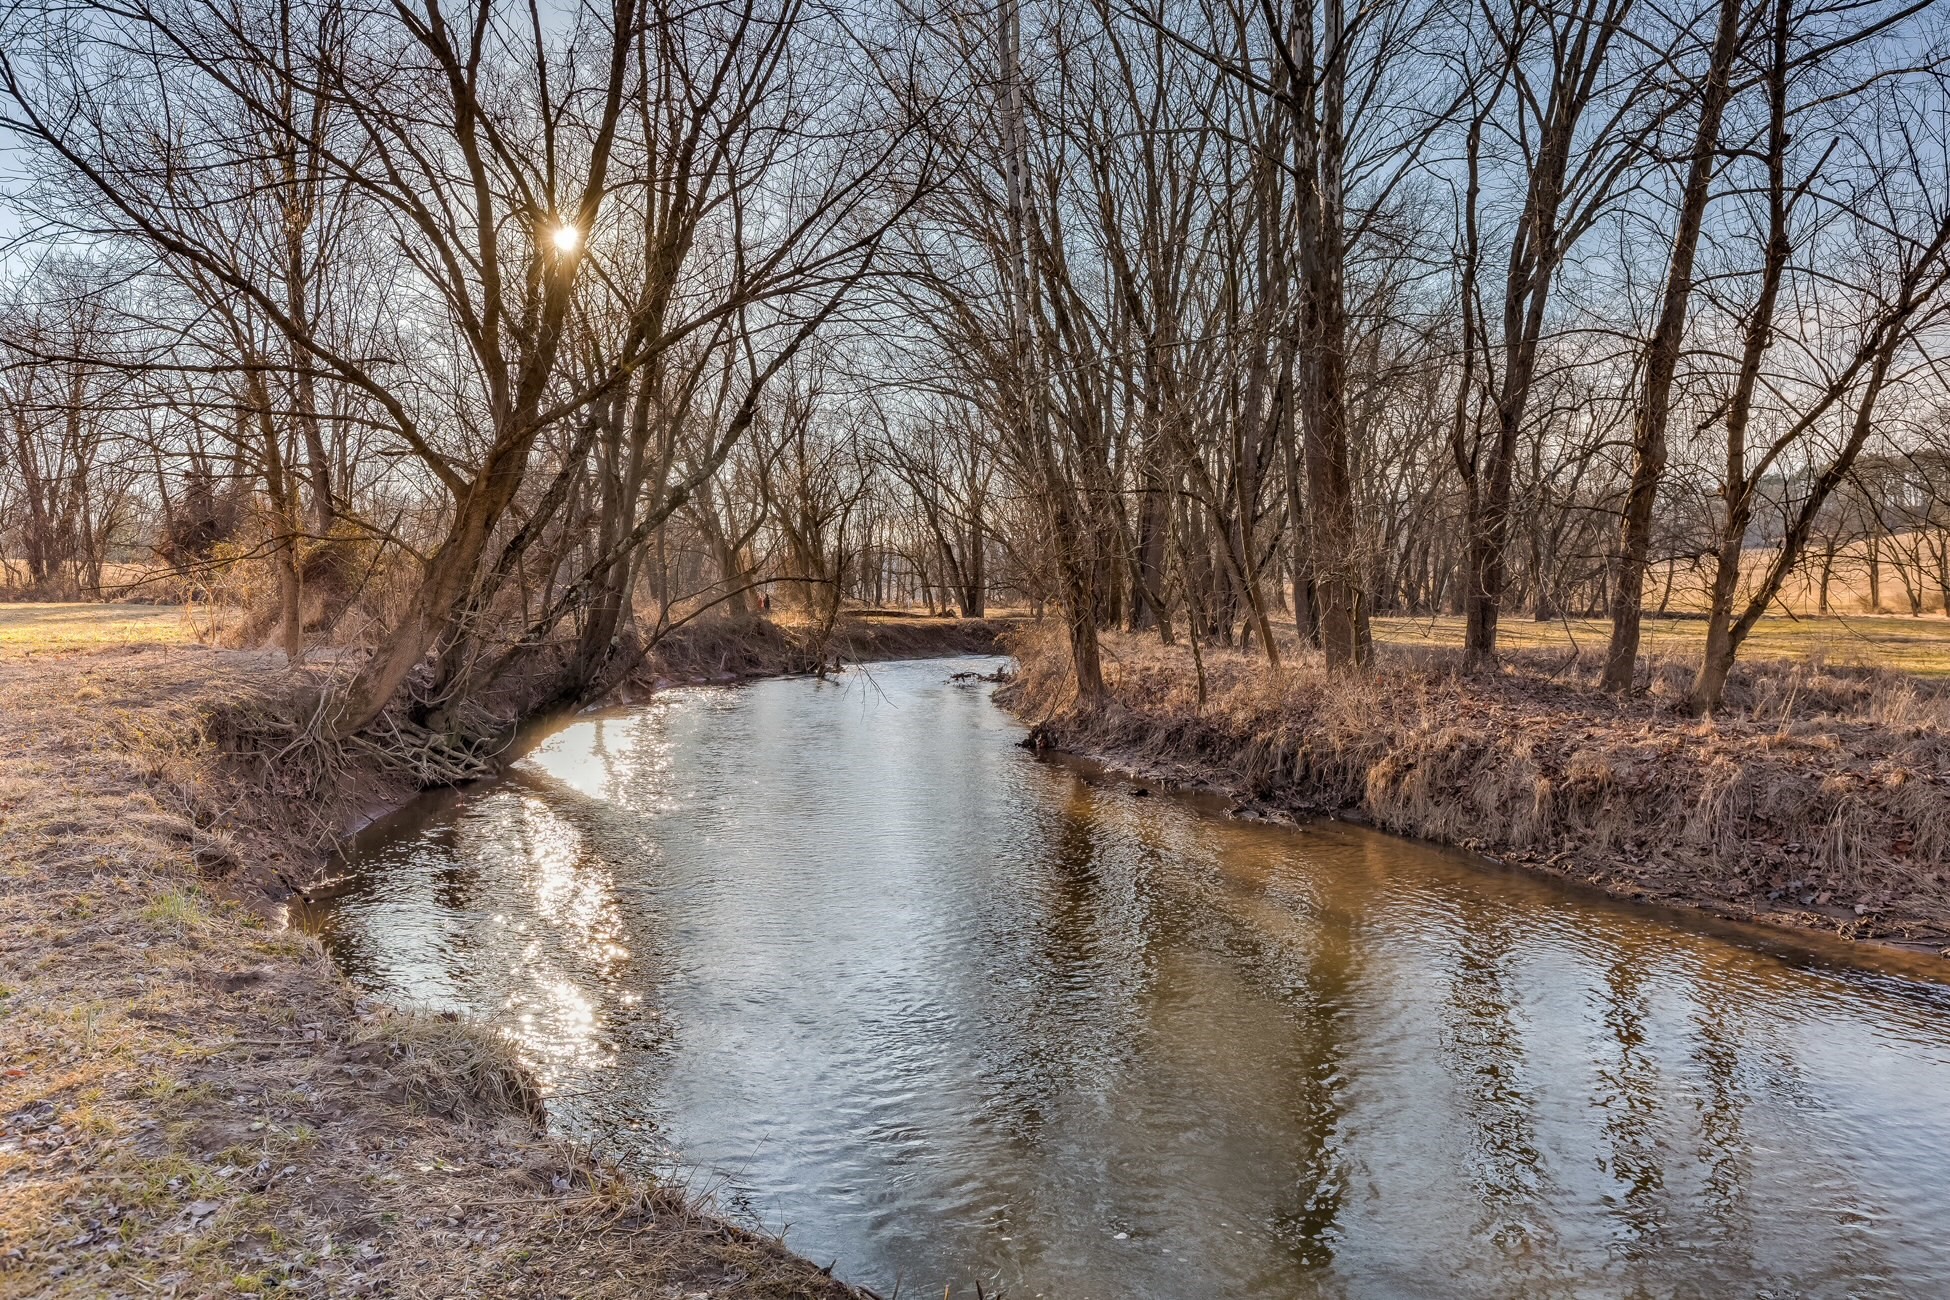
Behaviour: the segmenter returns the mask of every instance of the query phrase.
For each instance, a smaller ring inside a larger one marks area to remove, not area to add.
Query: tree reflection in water
[[[363,837],[349,863],[360,885],[314,920],[342,964],[367,986],[499,1020],[551,1080],[555,1123],[652,1167],[674,1160],[844,1275],[916,1294],[980,1278],[1029,1297],[1920,1294],[1950,1283],[1950,1007],[1942,990],[1896,974],[1849,971],[1753,933],[1687,924],[1354,827],[1261,827],[1085,776],[1017,748],[1020,729],[978,691],[944,684],[962,662],[876,666],[873,684],[781,680],[735,690],[684,691],[557,731],[501,783],[413,810]]]

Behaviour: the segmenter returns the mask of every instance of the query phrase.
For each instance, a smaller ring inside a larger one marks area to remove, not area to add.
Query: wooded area
[[[1714,711],[1747,635],[1784,597],[1866,557],[1872,607],[1950,613],[1950,395],[1942,365],[1950,269],[1950,73],[1941,8],[1921,0],[1726,0],[1662,9],[1631,0],[1387,0],[1371,5],[819,5],[783,0],[530,7],[171,0],[133,6],[25,0],[0,25],[1,113],[18,169],[0,315],[0,557],[16,593],[205,601],[243,609],[235,635],[301,658],[320,643],[353,649],[321,715],[343,737],[399,704],[431,731],[462,729],[467,701],[512,694],[524,709],[599,694],[675,624],[782,604],[829,628],[843,604],[1061,613],[1081,698],[1101,694],[1100,629],[1253,649],[1278,667],[1284,627],[1338,672],[1371,662],[1375,617],[1460,613],[1468,668],[1495,668],[1503,620],[1607,617],[1604,687],[1633,690],[1644,611],[1684,607],[1707,621],[1689,705]]]

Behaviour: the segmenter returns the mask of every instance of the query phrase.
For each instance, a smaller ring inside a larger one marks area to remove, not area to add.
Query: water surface
[[[1826,960],[1820,951],[1631,908],[1453,854],[1339,824],[1297,829],[1246,824],[1031,756],[987,688],[945,680],[991,660],[879,665],[841,679],[680,690],[554,731],[498,783],[420,803],[363,835],[347,860],[358,887],[311,920],[361,985],[501,1023],[549,1084],[556,1124],[687,1179],[845,1277],[906,1295],[994,1293],[1073,1298],[1281,1297],[1914,1296],[1950,1293],[1950,996],[1936,984]]]

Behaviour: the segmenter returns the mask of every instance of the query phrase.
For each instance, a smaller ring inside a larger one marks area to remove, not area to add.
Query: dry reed
[[[1060,745],[1173,780],[1228,789],[1261,811],[1338,816],[1543,868],[1631,897],[1699,906],[1725,914],[1941,945],[1950,933],[1950,700],[1900,674],[1811,663],[1744,665],[1730,687],[1728,709],[1707,721],[1680,712],[1690,670],[1680,660],[1654,660],[1644,696],[1622,701],[1593,689],[1594,665],[1556,654],[1513,655],[1497,675],[1466,676],[1452,652],[1389,650],[1368,675],[1328,675],[1317,657],[1289,645],[1285,670],[1272,674],[1256,656],[1206,648],[1204,704],[1190,653],[1143,637],[1111,636],[1106,643],[1111,702],[1091,711],[1077,708],[1062,642],[1044,630],[1027,629],[1014,639],[1021,670],[1003,699]]]

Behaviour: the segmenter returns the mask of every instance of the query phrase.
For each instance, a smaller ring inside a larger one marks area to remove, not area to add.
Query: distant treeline
[[[0,118],[16,143],[0,332],[0,580],[40,596],[148,593],[245,605],[245,633],[299,656],[324,637],[366,650],[320,714],[346,736],[401,702],[421,722],[513,680],[537,703],[600,691],[681,621],[779,604],[828,627],[846,600],[981,613],[1002,603],[1062,614],[1079,692],[1103,692],[1097,631],[1117,626],[1279,652],[1275,624],[1293,625],[1332,670],[1362,671],[1377,614],[1458,612],[1471,667],[1494,666],[1502,617],[1608,616],[1607,686],[1633,688],[1640,614],[1683,574],[1710,628],[1691,703],[1713,709],[1746,633],[1766,610],[1862,551],[1900,578],[1907,608],[1950,604],[1950,449],[1942,365],[1950,260],[1950,72],[1940,3],[1734,0],[1656,8],[1637,0],[1384,0],[1369,4],[764,3],[354,6],[339,0],[169,0],[142,6],[22,0],[0,18]]]

